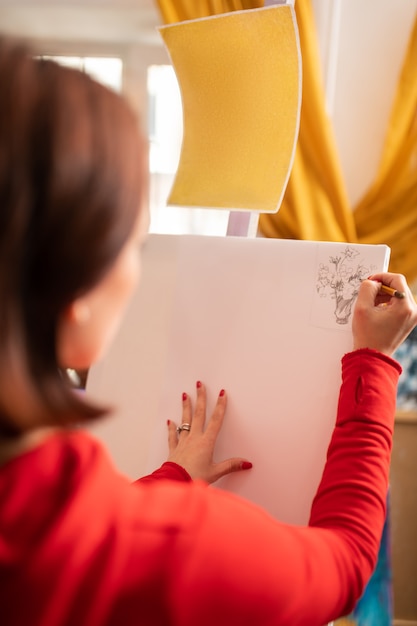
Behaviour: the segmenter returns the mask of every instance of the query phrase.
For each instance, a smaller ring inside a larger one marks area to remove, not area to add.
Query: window
[[[63,65],[73,67],[87,73],[96,80],[118,92],[122,91],[122,82],[123,64],[121,58],[111,57],[85,57],[62,55],[48,56],[43,54],[42,58],[49,58]]]

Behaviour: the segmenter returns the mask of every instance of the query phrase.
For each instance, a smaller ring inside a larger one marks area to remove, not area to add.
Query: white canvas
[[[311,503],[323,469],[327,447],[335,420],[340,380],[340,359],[351,347],[351,315],[360,279],[388,267],[389,249],[385,247],[321,242],[192,236],[151,235],[144,249],[143,278],[115,344],[105,360],[90,371],[87,393],[117,407],[116,415],[94,427],[94,431],[107,445],[119,469],[134,479],[158,467],[167,457],[167,419],[181,422],[182,391],[195,398],[195,381],[202,380],[208,388],[208,413],[213,407],[220,389],[225,388],[229,394],[226,420],[217,445],[216,460],[231,456],[244,456],[253,463],[253,469],[223,478],[214,488],[228,489],[261,505],[274,516],[287,522],[302,524],[307,522]]]

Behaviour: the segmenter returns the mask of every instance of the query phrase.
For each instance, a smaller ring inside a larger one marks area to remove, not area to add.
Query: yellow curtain
[[[379,168],[374,183],[354,210],[354,214],[359,242],[386,243],[392,248],[390,269],[406,274],[408,279],[414,281],[417,277],[417,16],[416,18],[399,81],[390,118]]]
[[[354,222],[349,205],[337,152],[331,124],[325,110],[325,103],[318,49],[314,27],[313,11],[310,0],[296,0],[295,7],[300,38],[303,67],[302,82],[302,101],[299,136],[294,162],[286,192],[278,214],[261,214],[259,224],[262,234],[268,237],[333,241],[356,241],[356,234]]]
[[[392,249],[390,269],[405,274],[411,282],[417,278],[417,169],[417,15],[400,77],[376,179],[369,190],[355,208],[349,206],[330,121],[326,117],[311,0],[296,0],[296,8],[303,62],[303,101],[299,136],[294,165],[282,206],[278,214],[260,216],[260,230],[266,237],[344,241],[364,243],[385,243]]]
[[[378,172],[374,183],[356,207],[350,207],[331,124],[326,112],[312,5],[310,0],[296,0],[295,4],[303,62],[303,102],[301,111],[300,132],[293,167],[284,200],[278,213],[260,215],[260,232],[267,237],[371,243],[386,243],[392,250],[390,268],[405,274],[410,281],[417,279],[417,254],[414,247],[417,240],[417,16],[408,47],[391,116]],[[155,0],[164,21],[169,23],[237,10],[258,8],[264,5],[263,0]]]

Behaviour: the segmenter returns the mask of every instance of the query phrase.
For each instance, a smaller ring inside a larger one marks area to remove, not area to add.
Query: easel
[[[242,213],[244,212],[231,211],[229,217],[226,235],[227,236],[256,237],[257,233],[259,218],[259,214],[252,212]]]

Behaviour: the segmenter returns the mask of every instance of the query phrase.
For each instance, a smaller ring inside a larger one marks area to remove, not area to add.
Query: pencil
[[[397,290],[381,283],[380,287],[380,291],[386,294],[399,299],[403,299],[407,296],[406,295],[405,293]]]

